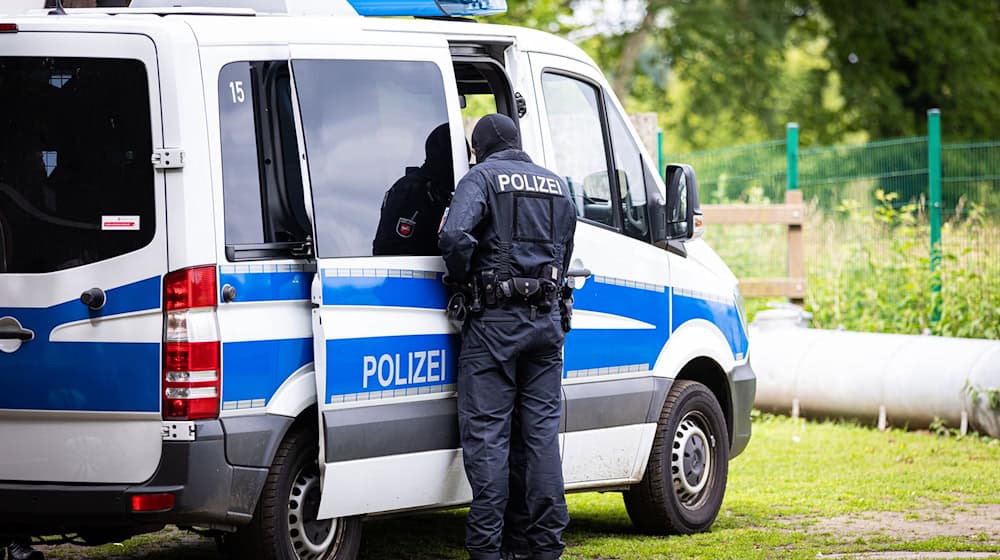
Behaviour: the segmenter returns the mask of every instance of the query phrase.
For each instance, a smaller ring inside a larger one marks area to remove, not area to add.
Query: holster
[[[449,276],[445,275],[442,280],[451,295],[447,303],[446,310],[447,317],[452,320],[464,322],[470,311],[475,311],[474,307],[478,304],[478,290],[474,289],[475,287],[474,283],[460,283],[452,280]]]
[[[573,300],[572,289],[567,286],[561,289],[560,294],[559,304],[561,325],[564,332],[569,333],[572,327]]]
[[[465,294],[461,292],[454,292],[447,303],[446,311],[447,317],[452,320],[456,320],[462,322],[467,318],[468,310],[466,303]]]

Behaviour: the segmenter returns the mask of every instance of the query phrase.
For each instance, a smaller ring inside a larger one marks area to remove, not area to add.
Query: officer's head
[[[446,122],[432,130],[425,142],[425,160],[424,167],[433,170],[450,171],[452,168],[452,159],[450,130],[449,126]]]
[[[491,155],[500,151],[510,149],[521,149],[521,143],[517,127],[513,120],[503,114],[490,114],[480,119],[476,125],[472,134],[472,146],[476,153],[476,160],[481,162]]]

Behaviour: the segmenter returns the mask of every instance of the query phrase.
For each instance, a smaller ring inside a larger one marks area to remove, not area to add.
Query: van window
[[[316,244],[317,255],[328,258],[372,255],[374,239],[380,223],[382,204],[390,187],[425,161],[425,143],[432,131],[448,121],[442,73],[434,63],[418,61],[303,60],[292,62],[308,158],[317,235]],[[429,217],[416,213],[402,220],[399,231],[404,237],[426,225],[436,233],[440,218],[423,223]]]
[[[151,162],[152,140],[147,71],[142,63],[136,60],[2,56],[0,60],[0,206],[0,273],[43,273],[71,268],[115,257],[138,249],[151,242],[155,231],[154,175]]]
[[[609,105],[608,109],[613,151],[621,202],[623,232],[631,237],[649,242],[649,233],[646,200],[644,167],[638,147],[628,129],[622,116],[615,107]]]
[[[219,108],[221,135],[225,230],[226,245],[258,244],[265,241],[264,235],[254,102],[254,91],[249,62],[235,62],[224,66],[219,77]]]
[[[564,75],[546,72],[542,77],[543,94],[550,133],[555,153],[555,171],[565,177],[576,206],[578,216],[610,227],[615,225],[613,198],[608,168],[598,91],[592,84]]]
[[[304,204],[298,147],[292,113],[288,61],[273,61],[235,62],[225,65],[220,72],[218,85],[222,162],[226,249],[229,260],[250,260],[293,256],[289,251],[308,238],[310,227]]]

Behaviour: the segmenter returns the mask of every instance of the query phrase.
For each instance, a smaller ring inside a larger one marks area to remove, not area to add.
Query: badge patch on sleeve
[[[396,232],[400,237],[405,238],[409,238],[412,236],[416,221],[402,217],[397,220]]]

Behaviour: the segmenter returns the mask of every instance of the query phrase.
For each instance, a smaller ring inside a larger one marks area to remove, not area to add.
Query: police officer
[[[444,212],[450,201],[454,183],[453,163],[449,125],[445,123],[435,128],[425,141],[425,162],[419,167],[407,168],[407,173],[395,182],[385,195],[381,209],[381,215],[373,245],[373,255],[438,255],[438,229]]]
[[[560,536],[568,521],[558,441],[561,408],[562,348],[565,336],[557,300],[572,253],[576,214],[563,179],[536,164],[522,151],[517,127],[509,117],[494,114],[480,119],[472,134],[472,146],[479,163],[460,181],[440,232],[440,246],[448,272],[449,283],[465,287],[455,298],[467,298],[457,381],[459,426],[466,472],[474,494],[467,520],[465,545],[473,560],[528,557],[540,560],[560,558],[564,545]],[[526,547],[530,555],[516,554],[512,547]],[[461,315],[460,305],[449,304],[449,309]]]

